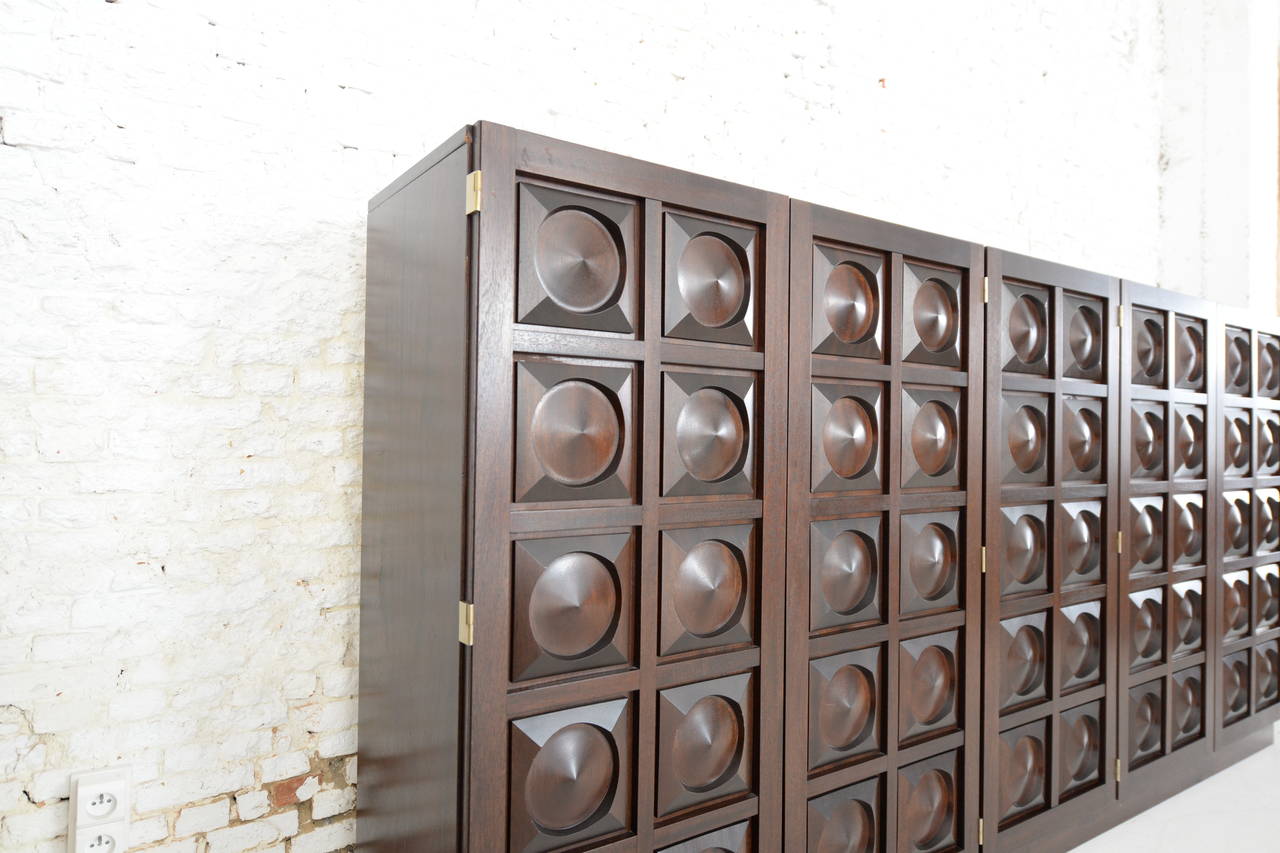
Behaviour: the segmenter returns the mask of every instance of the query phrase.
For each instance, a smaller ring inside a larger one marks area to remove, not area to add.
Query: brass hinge
[[[1120,758],[1116,758],[1115,763],[1115,778],[1118,783],[1121,779],[1122,775],[1122,763]]]
[[[1118,555],[1123,555],[1123,531],[1117,531],[1116,536],[1116,551]]]
[[[979,846],[983,846],[985,844],[984,831],[984,819],[980,818],[978,822],[978,842]]]
[[[1116,311],[1116,322],[1118,327],[1123,328],[1124,324],[1124,306],[1117,306]]]
[[[476,212],[481,211],[482,172],[479,169],[471,172],[466,175],[466,194],[465,211],[466,215]]]
[[[458,632],[459,642],[468,646],[474,645],[474,621],[475,617],[474,604],[460,601],[458,611]]]
[[[983,286],[983,303],[985,304],[989,302],[989,277],[984,275]]]
[[[987,572],[987,550],[986,546],[981,546],[980,552],[981,556],[981,573],[985,575]]]

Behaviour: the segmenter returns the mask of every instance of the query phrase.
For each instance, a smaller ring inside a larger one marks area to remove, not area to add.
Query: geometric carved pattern
[[[808,804],[807,827],[809,853],[870,853],[882,849],[879,844],[883,811],[882,777],[877,776],[848,787],[841,788],[810,800]]]
[[[1048,395],[1006,394],[1003,399],[1002,422],[1004,452],[1000,460],[1004,483],[1037,484],[1047,483],[1049,477],[1050,435],[1048,411],[1052,400]]]
[[[813,256],[812,333],[813,352],[831,355],[879,360],[883,358],[884,317],[883,304],[885,265],[883,256],[833,247],[815,243]]]
[[[748,791],[752,784],[754,762],[754,689],[752,672],[667,689],[659,692],[657,814],[666,815],[693,805]]]
[[[755,374],[701,373],[667,371],[664,375],[663,490],[665,496],[705,495],[749,496],[754,493],[754,459],[756,452]]]
[[[1254,601],[1254,620],[1255,630],[1260,633],[1275,628],[1280,622],[1280,566],[1269,564],[1255,569],[1253,581]]]
[[[1172,680],[1171,710],[1172,714],[1171,726],[1174,746],[1179,747],[1200,737],[1204,730],[1204,682],[1203,667],[1195,666],[1174,673]]]
[[[1099,382],[1105,381],[1105,371],[1103,320],[1105,309],[1102,300],[1086,297],[1071,293],[1064,293],[1063,299],[1065,312],[1066,362],[1063,373],[1066,378],[1081,379]]]
[[[1174,477],[1181,479],[1199,479],[1204,477],[1205,469],[1205,426],[1207,422],[1204,407],[1180,404],[1175,406],[1173,434],[1174,464]]]
[[[1100,784],[1102,780],[1102,762],[1104,727],[1101,702],[1093,702],[1062,712],[1060,720],[1058,744],[1060,789],[1063,797],[1076,794]]]
[[[1191,580],[1172,585],[1173,595],[1171,609],[1173,622],[1174,646],[1173,654],[1175,657],[1199,651],[1204,648],[1204,605],[1202,580]]]
[[[811,454],[812,466],[812,491],[817,492],[833,492],[859,490],[880,490],[882,486],[883,386],[855,383],[822,382],[813,385]]]
[[[1223,432],[1224,468],[1227,476],[1249,476],[1251,472],[1253,429],[1251,425],[1251,412],[1246,409],[1228,409],[1224,411]]]
[[[752,827],[748,820],[678,843],[673,846],[661,848],[660,853],[750,853],[754,849]]]
[[[952,751],[899,769],[898,788],[898,853],[933,853],[937,851],[956,849],[962,800],[961,795],[962,765],[959,751]]]
[[[1172,550],[1175,564],[1180,568],[1186,565],[1200,565],[1204,564],[1204,495],[1195,493],[1172,495],[1173,511],[1171,521]]]
[[[1280,470],[1280,415],[1273,411],[1263,411],[1259,410],[1254,412],[1257,422],[1257,468],[1259,475],[1273,475]],[[1246,431],[1244,438],[1244,451],[1237,451],[1243,456],[1247,455],[1249,433]]]
[[[815,768],[882,751],[880,711],[882,704],[882,647],[874,647],[813,660],[810,664],[809,768]]]
[[[1132,444],[1131,453],[1131,477],[1143,479],[1164,479],[1165,469],[1165,441],[1166,423],[1165,408],[1162,403],[1136,402],[1132,404],[1131,421]]]
[[[1000,709],[1005,712],[1043,699],[1047,696],[1049,660],[1047,641],[1047,613],[1039,612],[1000,621],[1002,632],[1001,639]]]
[[[1104,402],[1096,398],[1080,397],[1063,397],[1063,421],[1064,451],[1060,454],[1065,478],[1069,480],[1102,481],[1105,472],[1103,464],[1106,444]]]
[[[1048,720],[1043,719],[1001,733],[999,746],[1000,810],[1001,826],[1007,825],[1015,819],[1040,810],[1046,805],[1048,787]]]
[[[1136,308],[1132,312],[1132,382],[1136,385],[1164,386],[1166,361],[1165,344],[1165,314]]]
[[[1224,390],[1229,394],[1248,396],[1252,388],[1251,376],[1252,356],[1250,337],[1247,330],[1228,326],[1225,331],[1225,379]]]
[[[1103,652],[1105,635],[1101,601],[1092,601],[1062,608],[1061,662],[1063,670],[1061,677],[1064,690],[1078,689],[1098,683],[1104,676]]]
[[[1000,579],[1002,595],[1036,591],[1047,592],[1049,588],[1048,562],[1051,551],[1048,530],[1049,506],[1041,504],[1031,506],[1001,507],[1001,516],[1004,546],[999,563],[1001,567]]]
[[[959,725],[959,710],[957,700],[963,680],[958,657],[961,636],[957,630],[946,633],[902,641],[899,651],[899,732],[902,743],[914,742],[952,730]]]
[[[904,388],[902,400],[902,424],[904,448],[902,459],[902,483],[905,488],[955,488],[960,484],[960,451],[963,443],[960,425],[961,420],[960,403],[961,395],[959,391],[908,386]]]
[[[882,611],[884,550],[882,543],[882,515],[876,515],[811,523],[810,572],[810,628],[815,629],[880,620]]]
[[[903,361],[943,367],[960,367],[962,363],[962,327],[965,314],[962,307],[960,274],[954,271],[938,269],[911,262],[903,264]]]
[[[1203,391],[1205,386],[1206,343],[1205,324],[1203,320],[1178,315],[1175,322],[1176,330],[1174,353],[1175,387],[1195,391]]]
[[[961,511],[932,513],[904,513],[901,518],[902,530],[900,589],[901,613],[905,615],[957,608],[962,594],[960,581],[963,544],[959,535]]]
[[[1129,765],[1131,769],[1159,756],[1162,752],[1164,719],[1163,680],[1159,679],[1130,688],[1129,694]]]
[[[1232,723],[1248,715],[1250,703],[1250,669],[1249,660],[1250,650],[1246,649],[1223,658],[1221,679],[1222,687],[1222,715],[1224,724]]]
[[[661,560],[662,572],[659,653],[663,655],[754,641],[756,620],[756,544],[755,525],[743,524],[711,528],[673,528],[662,531]]]
[[[1062,569],[1060,582],[1063,587],[1098,582],[1102,577],[1104,521],[1102,501],[1088,501],[1062,505],[1063,513],[1062,529],[1064,538],[1062,551],[1065,564]]]
[[[1247,569],[1222,575],[1222,618],[1223,636],[1228,639],[1247,637],[1250,632],[1251,592],[1250,573]]]
[[[1252,522],[1251,493],[1247,491],[1236,491],[1223,493],[1224,510],[1223,515],[1223,556],[1248,556],[1251,552],[1251,532]]]
[[[1002,301],[1003,325],[1007,332],[1002,341],[1002,369],[1007,372],[1047,375],[1049,371],[1049,293],[1046,288],[1016,283],[1006,280],[1004,286],[1005,297]],[[1092,330],[1087,328],[1081,331],[1087,338],[1081,342],[1086,351],[1090,343],[1096,336],[1089,338]]]
[[[1130,523],[1126,538],[1126,549],[1129,553],[1131,562],[1129,571],[1130,577],[1164,570],[1164,549],[1165,516],[1162,497],[1131,497],[1129,512]]]
[[[1258,372],[1256,390],[1256,396],[1275,399],[1280,397],[1280,339],[1275,336],[1266,334],[1258,334]]]
[[[668,213],[665,217],[664,334],[669,337],[721,343],[749,345],[754,341],[756,291],[756,230],[683,214]]]
[[[1128,599],[1130,634],[1130,647],[1129,662],[1132,669],[1137,670],[1159,662],[1163,659],[1164,643],[1164,589],[1158,588],[1131,593]]]

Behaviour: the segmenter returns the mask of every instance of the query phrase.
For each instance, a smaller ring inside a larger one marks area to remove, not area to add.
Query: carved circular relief
[[[1155,320],[1148,318],[1134,328],[1134,354],[1140,370],[1148,379],[1155,379],[1160,376],[1164,361],[1164,337],[1162,325]]]
[[[703,482],[714,482],[725,478],[741,470],[747,445],[747,432],[743,414],[734,399],[722,390],[708,387],[697,390],[685,401],[676,421],[675,439],[677,451],[689,474]]]
[[[1203,605],[1202,596],[1199,590],[1190,588],[1177,597],[1177,607],[1174,614],[1175,622],[1175,631],[1181,645],[1185,648],[1197,647],[1200,643],[1203,632]]]
[[[1273,340],[1269,340],[1259,349],[1259,360],[1260,366],[1259,373],[1260,387],[1274,395],[1276,391],[1280,389],[1280,346]]]
[[[1224,588],[1223,613],[1228,632],[1233,633],[1241,632],[1247,629],[1249,617],[1249,584],[1242,578],[1226,584]]]
[[[1176,504],[1173,522],[1174,549],[1177,556],[1190,560],[1197,559],[1201,552],[1203,541],[1203,530],[1202,515],[1199,505],[1188,502]]]
[[[1011,696],[1027,696],[1036,690],[1043,683],[1045,672],[1045,645],[1043,633],[1037,628],[1031,625],[1023,625],[1017,630],[1006,648],[1005,657],[1006,684]]]
[[[1242,499],[1228,500],[1224,517],[1224,527],[1225,537],[1231,549],[1237,551],[1244,550],[1249,544],[1248,514],[1249,510],[1248,502]]]
[[[1083,408],[1074,411],[1074,416],[1068,417],[1066,425],[1068,449],[1076,469],[1082,473],[1086,473],[1092,470],[1100,463],[1102,454],[1102,423],[1097,413],[1093,409]]]
[[[622,289],[623,277],[622,249],[614,235],[599,217],[582,209],[564,208],[549,215],[538,228],[534,253],[535,270],[545,292],[560,307],[573,313],[586,314],[597,312],[615,302]]]
[[[876,841],[875,817],[870,807],[861,800],[848,800],[841,803],[833,809],[824,827],[817,846],[818,853],[873,853]]]
[[[1135,412],[1133,422],[1133,450],[1143,471],[1157,471],[1163,461],[1164,451],[1164,419],[1155,412],[1149,411],[1140,414]]]
[[[875,688],[873,676],[861,666],[845,665],[840,668],[823,687],[818,709],[819,729],[823,742],[835,749],[848,750],[858,745],[868,736],[875,706]]]
[[[1177,733],[1184,735],[1194,733],[1200,725],[1202,698],[1202,686],[1199,678],[1195,675],[1190,675],[1179,684],[1175,682],[1172,696],[1173,724]]]
[[[1258,669],[1259,691],[1262,698],[1267,699],[1274,697],[1280,688],[1280,651],[1273,646],[1260,653],[1258,661]]]
[[[934,769],[925,772],[913,787],[907,802],[904,825],[910,838],[918,850],[927,850],[936,846],[948,837],[952,830],[956,803],[952,778],[942,770]]]
[[[1041,740],[1030,735],[1022,735],[1012,747],[1002,741],[1001,769],[1003,812],[1025,808],[1035,802],[1043,793],[1045,776],[1045,749]]]
[[[672,747],[672,759],[676,777],[687,790],[694,791],[706,791],[720,785],[736,770],[741,757],[742,723],[735,706],[722,696],[708,696],[696,701],[675,729]]]
[[[1176,417],[1175,436],[1175,454],[1183,467],[1190,470],[1197,470],[1203,462],[1204,442],[1204,420],[1199,414],[1179,412]]]
[[[675,572],[672,597],[677,615],[687,631],[699,637],[709,637],[722,633],[740,620],[746,586],[744,566],[736,551],[725,543],[718,540],[705,540],[690,549]]]
[[[1226,427],[1224,437],[1225,456],[1230,467],[1243,470],[1249,466],[1249,423],[1244,417],[1229,417],[1226,421]]]
[[[1272,623],[1280,614],[1280,575],[1270,574],[1258,578],[1257,588],[1259,599],[1258,608],[1262,623]]]
[[[1088,510],[1082,510],[1072,518],[1065,532],[1064,550],[1068,574],[1088,575],[1099,567],[1101,556],[1101,521],[1097,514]]]
[[[1263,546],[1274,547],[1280,539],[1280,505],[1273,496],[1263,499],[1260,494],[1258,506],[1259,535]]]
[[[1248,683],[1248,670],[1247,663],[1243,660],[1232,661],[1224,661],[1223,678],[1224,703],[1228,711],[1232,713],[1237,713],[1244,710],[1248,703],[1247,687]]]
[[[1081,305],[1076,310],[1071,319],[1068,330],[1068,342],[1070,350],[1077,366],[1082,371],[1091,371],[1100,363],[1102,352],[1102,327],[1100,315],[1092,306]]]
[[[1179,340],[1175,355],[1178,382],[1185,385],[1198,385],[1203,377],[1205,344],[1203,333],[1198,325],[1188,324],[1182,326],[1179,333]]]
[[[916,589],[924,600],[933,601],[941,598],[951,591],[955,584],[958,572],[958,548],[952,531],[945,526],[937,523],[928,523],[913,539],[909,561],[909,572]]]
[[[943,719],[953,706],[956,690],[956,673],[953,657],[940,646],[930,646],[919,657],[912,668],[909,693],[909,707],[915,719],[925,725],[931,725]]]
[[[1043,467],[1045,461],[1047,425],[1043,413],[1033,406],[1023,405],[1010,418],[1007,440],[1009,451],[1018,470],[1025,474],[1029,474]]]
[[[623,426],[617,410],[609,395],[594,384],[580,380],[566,380],[548,389],[536,406],[530,425],[530,433],[534,455],[547,475],[558,482],[571,486],[582,486],[597,480],[609,472],[614,465],[623,436]]]
[[[954,412],[947,406],[937,401],[930,401],[920,408],[913,421],[911,436],[912,453],[921,471],[929,477],[941,476],[953,468],[956,460],[957,431]]]
[[[1081,714],[1069,725],[1063,727],[1064,733],[1063,755],[1066,767],[1072,781],[1078,783],[1086,781],[1095,776],[1099,767],[1101,752],[1100,726],[1096,718],[1087,714]]]
[[[842,342],[848,344],[861,343],[874,335],[878,318],[878,310],[876,288],[864,270],[855,264],[844,262],[834,267],[826,280],[823,300],[825,316],[834,335]]]
[[[1024,364],[1033,365],[1044,358],[1048,340],[1046,311],[1043,302],[1029,295],[1024,294],[1015,301],[1011,309],[1008,324],[1008,333],[1010,342],[1017,358]]]
[[[1160,701],[1157,695],[1147,692],[1133,706],[1131,722],[1131,739],[1138,753],[1145,753],[1155,748],[1160,743],[1161,727],[1161,712]]]
[[[1044,523],[1036,516],[1028,513],[1020,516],[1012,526],[1005,543],[1005,565],[1010,577],[1020,584],[1031,584],[1043,574],[1046,563],[1046,535]]]
[[[1273,458],[1280,455],[1280,442],[1278,442],[1272,423],[1265,421],[1259,424],[1258,435],[1258,459],[1260,465],[1271,467],[1275,464]],[[1246,442],[1243,452],[1243,465],[1247,465],[1248,459],[1248,451]]]
[[[734,246],[718,235],[702,234],[693,238],[686,245],[677,264],[677,285],[692,317],[703,326],[714,328],[724,327],[740,319],[748,300],[748,281],[743,262]]]
[[[922,344],[928,351],[941,352],[954,345],[958,331],[958,309],[953,292],[947,284],[938,279],[930,278],[920,285],[913,302],[913,319],[915,328]]]
[[[1226,359],[1226,374],[1228,387],[1248,389],[1248,370],[1250,359],[1250,344],[1247,336],[1232,335],[1227,346]]]
[[[595,555],[581,552],[571,552],[558,557],[547,566],[533,586],[529,602],[529,625],[535,641],[545,652],[559,658],[572,659],[586,656],[599,650],[612,638],[617,622],[619,599],[616,578],[611,567]]]
[[[1071,624],[1065,638],[1064,664],[1073,678],[1081,681],[1089,679],[1097,674],[1101,659],[1101,626],[1098,617],[1088,612],[1081,612]]]
[[[836,536],[828,547],[820,565],[820,585],[825,601],[832,610],[842,615],[852,615],[869,605],[875,594],[877,567],[876,546],[865,534],[858,531],[845,530]]]
[[[1137,662],[1149,659],[1159,654],[1162,647],[1163,624],[1159,601],[1151,597],[1132,607],[1132,638],[1133,660]]]
[[[1144,564],[1155,564],[1160,562],[1163,555],[1163,514],[1159,506],[1148,505],[1133,513],[1132,519],[1133,529],[1133,546],[1134,552],[1139,561]]]
[[[833,403],[826,417],[822,430],[822,447],[827,460],[833,472],[845,479],[853,479],[864,474],[874,465],[878,441],[874,415],[865,403],[852,397],[842,397]]]
[[[532,760],[525,780],[524,793],[527,812],[537,825],[552,832],[569,832],[593,820],[606,805],[611,796],[617,771],[617,760],[609,738],[603,731],[593,725],[577,723],[561,728],[544,743]]]

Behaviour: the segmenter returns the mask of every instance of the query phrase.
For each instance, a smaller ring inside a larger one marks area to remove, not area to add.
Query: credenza
[[[393,851],[837,851],[1065,850],[1271,743],[1280,708],[1280,325],[1184,295],[921,231],[480,121],[461,130],[369,203],[361,618],[358,835],[361,849]]]

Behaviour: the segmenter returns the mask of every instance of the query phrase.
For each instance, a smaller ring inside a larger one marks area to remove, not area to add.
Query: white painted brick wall
[[[59,850],[69,770],[124,763],[133,767],[137,840],[153,851],[331,850],[351,843],[350,785],[355,783],[358,564],[365,200],[462,123],[482,117],[998,246],[1185,289],[1269,307],[1275,272],[1275,8],[1267,2],[1224,0],[988,4],[981,14],[958,3],[555,2],[367,3],[0,0],[0,587],[0,851]]]

